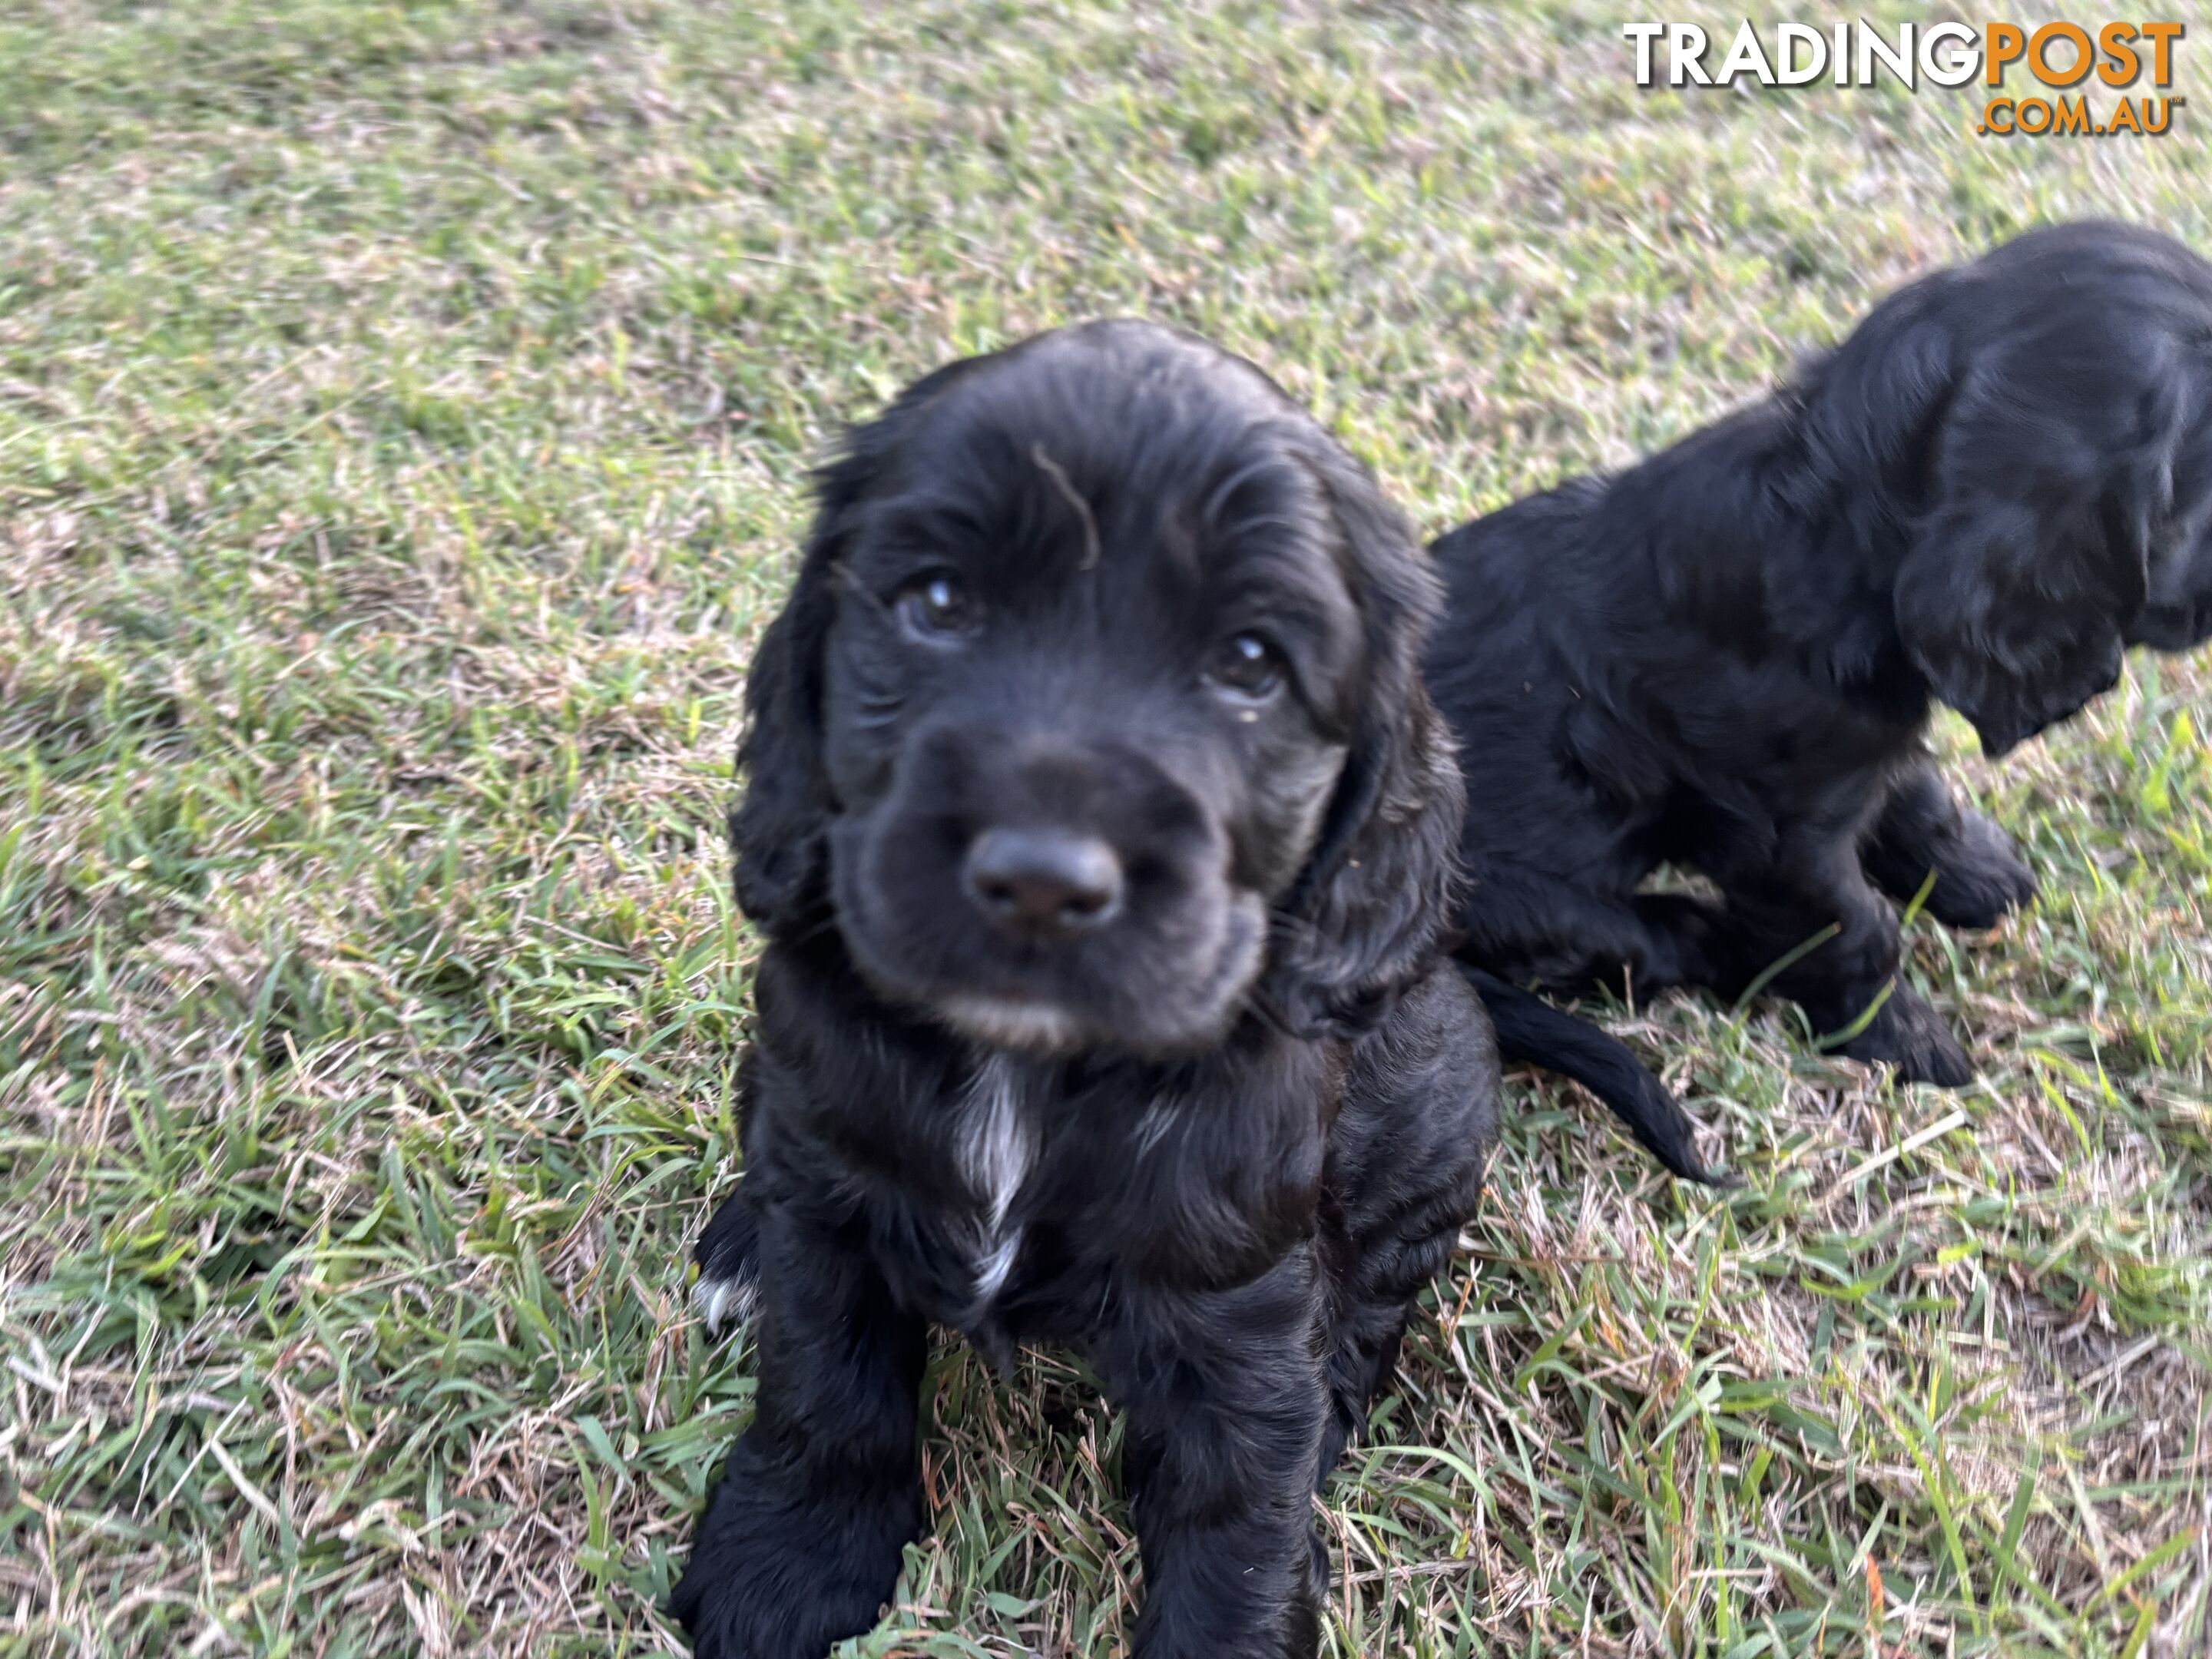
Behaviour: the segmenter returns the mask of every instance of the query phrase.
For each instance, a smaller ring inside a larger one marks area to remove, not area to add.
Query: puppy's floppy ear
[[[744,913],[770,934],[799,928],[825,900],[826,829],[836,809],[823,756],[823,648],[836,609],[837,567],[865,506],[914,419],[949,384],[984,359],[970,358],[941,368],[908,387],[881,416],[846,434],[836,457],[815,475],[816,510],[793,592],[757,647],[744,689],[747,723],[737,757],[744,789],[729,819],[737,899]]]
[[[1947,501],[1923,521],[1892,590],[1896,622],[1907,653],[1937,696],[1974,724],[1985,753],[1996,757],[2077,710],[2116,683],[2121,670],[2124,630],[2144,603],[2148,531],[2144,517],[2114,502],[2030,501],[1978,493],[1972,499]]]
[[[824,476],[821,502],[793,591],[756,647],[745,688],[746,726],[736,757],[744,786],[729,821],[737,900],[744,914],[771,935],[798,927],[821,897],[824,835],[833,807],[821,751],[821,652],[836,606],[831,584],[840,538],[833,525],[858,495],[833,501],[836,467]]]
[[[2161,517],[2150,549],[2145,606],[2128,628],[2126,642],[2167,652],[2188,651],[2212,638],[2212,427],[2191,420],[2187,441],[2176,455],[2170,508]],[[2212,406],[2212,386],[2208,386],[2195,402]]]
[[[1428,696],[1419,670],[1421,651],[1441,609],[1440,582],[1408,526],[1361,465],[1322,439],[1310,458],[1339,526],[1344,563],[1364,620],[1367,669],[1364,693],[1346,761],[1310,860],[1285,902],[1266,992],[1286,1025],[1303,1035],[1348,1034],[1370,1028],[1429,967],[1454,912],[1465,793],[1449,729]]]

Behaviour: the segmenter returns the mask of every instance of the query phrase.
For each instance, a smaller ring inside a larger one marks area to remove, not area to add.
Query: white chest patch
[[[1019,1252],[1022,1229],[1006,1225],[1006,1215],[1030,1168],[1035,1155],[1029,1125],[1022,1111],[1018,1080],[1013,1064],[1003,1054],[993,1054],[984,1059],[963,1097],[958,1158],[961,1171],[978,1206],[975,1296],[980,1307],[997,1296]]]

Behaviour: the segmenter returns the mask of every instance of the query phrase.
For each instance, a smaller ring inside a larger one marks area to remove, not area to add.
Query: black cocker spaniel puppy
[[[1545,1061],[1558,1014],[1518,988],[1708,986],[1732,997],[1765,982],[1802,1005],[1816,1033],[1850,1056],[1894,1062],[1904,1079],[1962,1085],[1972,1067],[1937,1015],[1900,980],[1898,918],[1875,890],[1909,901],[1933,873],[1926,907],[1947,924],[1985,928],[2033,892],[2033,880],[1998,827],[1954,803],[1923,742],[1935,702],[1962,712],[1993,757],[2073,714],[2116,682],[2125,647],[2184,650],[2212,635],[2212,266],[2165,235],[2101,222],[2048,228],[1903,289],[1782,391],[1615,477],[1580,478],[1458,528],[1434,544],[1449,599],[1425,662],[1429,686],[1459,738],[1471,798],[1464,838],[1466,959],[1480,968],[1504,1053]],[[1601,1037],[1577,1074],[1611,1097],[1678,1172],[1701,1173],[1679,1117],[1653,1081]],[[1709,876],[1721,901],[1644,887],[1668,862]]]
[[[702,1300],[712,1313],[757,1296],[758,1404],[713,1494],[672,1604],[703,1656],[809,1659],[873,1623],[924,1517],[915,1431],[927,1327],[952,1327],[1002,1366],[1018,1340],[1076,1342],[1127,1416],[1121,1475],[1133,1494],[1146,1581],[1134,1647],[1150,1659],[1310,1655],[1316,1644],[1328,1565],[1311,1530],[1310,1498],[1391,1368],[1410,1300],[1443,1264],[1477,1200],[1496,1126],[1496,1052],[1479,1000],[1444,954],[1463,795],[1449,741],[1417,672],[1438,598],[1431,565],[1370,477],[1255,368],[1186,334],[1123,321],[1071,327],[930,374],[850,440],[819,482],[819,510],[793,595],[763,640],[749,678],[745,793],[732,818],[739,902],[767,938],[742,1108],[745,1180],[700,1242]]]

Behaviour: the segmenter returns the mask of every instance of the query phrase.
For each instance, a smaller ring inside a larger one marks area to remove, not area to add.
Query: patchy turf
[[[1255,356],[1334,422],[1433,530],[1576,467],[1620,461],[1746,397],[1899,277],[2046,217],[2119,208],[2212,246],[2209,107],[2162,141],[1978,141],[1970,93],[1636,94],[1613,8],[783,4],[696,8],[663,0],[0,3],[0,1653],[619,1655],[676,1649],[654,1607],[753,1387],[747,1353],[709,1346],[686,1314],[684,1245],[734,1175],[730,1088],[754,945],[727,905],[720,836],[742,666],[788,574],[805,466],[836,427],[929,365],[1079,314],[1135,312],[1187,322]],[[1723,1199],[1668,1186],[1579,1094],[1522,1079],[1486,1208],[1422,1318],[1376,1433],[1329,1493],[1339,1654],[2198,1654],[2212,1577],[2212,665],[2145,663],[2090,716],[2000,766],[1959,769],[2033,854],[2042,902],[1991,939],[1915,929],[1919,976],[1974,1038],[1984,1082],[1944,1095],[1809,1056],[1790,1018],[1677,999],[1613,1020],[1666,1066],[1750,1185]],[[869,1653],[1109,1655],[1121,1645],[1137,1556],[1114,1486],[1117,1423],[1062,1358],[1033,1355],[1011,1388],[946,1348],[928,1382],[933,1525]]]

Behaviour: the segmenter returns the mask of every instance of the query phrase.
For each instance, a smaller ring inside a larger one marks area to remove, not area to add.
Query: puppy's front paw
[[[918,1492],[884,1493],[834,1506],[823,1501],[786,1503],[764,1495],[742,1444],[715,1492],[681,1577],[671,1595],[670,1610],[692,1638],[696,1659],[821,1659],[835,1644],[872,1629],[896,1584],[903,1547],[920,1529],[923,1517]]]
[[[1860,1060],[1887,1062],[1894,1066],[1900,1081],[1929,1083],[1945,1087],[1960,1087],[1973,1080],[1974,1067],[1938,1012],[1909,988],[1899,983],[1864,1030],[1835,1047],[1833,1051]]]
[[[743,1188],[715,1211],[694,1249],[701,1273],[693,1291],[694,1303],[711,1337],[743,1321],[751,1310],[757,1294],[759,1237],[757,1216],[744,1201]]]
[[[2034,875],[2020,858],[2007,832],[1984,814],[1971,811],[1962,814],[1959,834],[1938,866],[1937,878],[1927,901],[1927,910],[1947,927],[1973,930],[1992,928],[2007,914],[2034,897],[2038,887]]]

